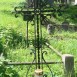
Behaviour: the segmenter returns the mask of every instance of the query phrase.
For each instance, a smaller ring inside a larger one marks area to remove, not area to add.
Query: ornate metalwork
[[[46,62],[46,60],[44,58],[44,54],[48,52],[44,51],[42,51],[42,42],[43,44],[42,39],[42,25],[41,27],[42,23],[41,21],[46,20],[46,16],[51,16],[52,11],[53,12],[57,12],[60,13],[65,11],[61,10],[61,6],[65,6],[63,5],[59,5],[59,9],[55,9],[53,5],[54,0],[27,0],[27,6],[24,5],[24,7],[15,7],[15,10],[14,8],[16,15],[15,13],[15,17],[18,17],[18,14],[22,14],[23,16],[23,20],[26,21],[27,21],[26,34],[27,32],[26,37],[27,42],[26,40],[27,46],[28,47],[29,47],[28,36],[28,25],[30,21],[33,21],[34,23],[34,30],[35,32],[34,37],[35,35],[34,44],[34,50],[33,48],[31,54],[34,54],[34,58],[32,62],[33,63],[21,62],[17,63],[19,62],[11,62],[13,63],[9,62],[4,64],[11,65],[30,65],[27,71],[26,77],[28,77],[28,73],[32,65],[35,65],[36,67],[36,69],[41,69],[44,67],[41,65],[46,64],[50,71],[52,76],[53,77],[53,75],[52,71],[49,66],[49,64],[58,63],[56,62]],[[44,75],[44,77],[48,76],[46,75]]]

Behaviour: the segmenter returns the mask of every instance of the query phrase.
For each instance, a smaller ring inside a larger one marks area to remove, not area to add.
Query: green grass
[[[23,0],[2,0],[2,1],[0,0],[0,43],[3,48],[3,52],[5,48],[5,50],[7,54],[7,56],[5,56],[6,61],[7,59],[11,61],[18,62],[32,62],[33,58],[34,60],[34,55],[30,55],[31,50],[30,49],[35,47],[31,47],[28,49],[26,49],[24,43],[26,41],[20,41],[22,42],[17,43],[18,38],[19,39],[21,33],[22,35],[22,39],[24,39],[26,34],[26,22],[23,21],[23,17],[21,16],[20,16],[17,18],[16,19],[13,13],[12,15],[12,11],[13,11],[15,6],[19,4],[19,3],[25,1]],[[43,32],[42,34],[44,39],[50,40],[49,41],[50,45],[51,45],[58,50],[63,54],[67,54],[66,53],[74,55],[75,59],[76,62],[77,60],[77,52],[76,54],[77,50],[77,32],[73,31],[69,31],[65,32],[66,31],[55,31],[55,33],[51,35],[48,35],[46,29],[47,28],[42,27]],[[9,74],[8,77],[25,77],[27,70],[29,66],[12,66],[8,67],[6,66],[7,71],[4,73]],[[44,55],[44,57],[46,60],[47,61],[61,61],[61,58],[56,55],[53,51],[49,49],[44,45],[43,46],[43,51],[47,51],[47,54]],[[53,64],[55,65],[50,65],[50,67],[55,75],[54,77],[63,77],[63,64]],[[29,36],[32,36],[28,38],[31,40],[35,39],[34,38],[33,35],[34,37],[34,26],[30,25],[33,23],[31,21],[29,24]],[[55,22],[55,20],[58,24],[62,24],[61,23],[64,19],[61,17],[56,18],[58,19],[53,19],[55,18],[51,19]],[[50,77],[50,75],[49,71],[46,65],[44,65],[44,73],[47,73],[49,76],[47,77]],[[35,68],[33,65],[29,73],[30,75],[34,73],[35,69]],[[12,73],[15,73],[16,71],[18,75],[19,73],[19,76],[12,76]],[[15,44],[16,41],[16,46],[11,48],[12,44]],[[10,29],[14,30],[14,32],[12,35],[12,32],[8,30]],[[75,63],[75,68],[77,74],[77,68],[76,70],[77,65]],[[11,42],[11,46],[8,46],[10,45],[6,43],[8,42]],[[13,70],[13,71],[9,68],[11,67]],[[15,36],[12,36],[13,34]],[[0,75],[1,77],[1,72]],[[30,77],[32,76],[27,76]],[[2,34],[2,38],[1,36]],[[4,29],[5,28],[7,29]],[[2,29],[4,30],[1,30]],[[13,41],[15,42],[12,42]]]
[[[6,27],[11,26],[13,27],[14,25],[14,27],[18,25],[20,26],[22,25],[18,23],[21,22],[19,23],[23,23],[22,17],[21,19],[19,18],[16,19],[14,16],[15,15],[11,13],[14,11],[14,7],[18,5],[16,4],[20,4],[19,3],[24,1],[20,0],[19,1],[13,0],[14,1],[8,0],[10,1],[2,0],[4,1],[0,1],[0,26],[8,26]]]
[[[51,41],[50,42],[53,47],[54,45],[54,48],[59,49],[57,50],[62,51],[60,52],[64,54],[65,53],[71,54],[75,56],[75,60],[77,55],[76,53],[77,51],[76,47],[77,49],[77,44],[76,46],[77,42],[77,32],[71,32],[73,33],[69,32],[64,32],[64,31],[60,33],[58,33],[58,32],[54,34],[51,38]]]

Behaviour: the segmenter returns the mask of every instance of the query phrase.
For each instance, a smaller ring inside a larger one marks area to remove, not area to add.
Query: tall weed
[[[24,41],[25,43],[25,37],[22,35],[23,34],[18,32],[14,29],[10,29],[12,28],[8,29],[3,27],[1,28],[0,29],[0,53],[4,52],[2,53],[4,53],[6,49],[10,48],[14,48],[21,47],[19,46],[25,47],[24,43],[25,45]]]

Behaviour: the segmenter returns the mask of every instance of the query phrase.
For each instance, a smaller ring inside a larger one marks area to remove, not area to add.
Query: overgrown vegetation
[[[0,33],[0,53],[5,52],[7,50],[5,49],[12,48],[21,47],[18,45],[22,45],[23,44],[21,43],[26,44],[22,42],[25,42],[25,38],[22,34],[21,32],[16,31],[16,30],[11,28],[7,29],[8,28],[2,28],[1,26]],[[25,46],[24,44],[23,46]]]
[[[35,48],[32,46],[31,45],[29,49],[26,49],[26,37],[25,39],[26,30],[25,32],[26,26],[26,22],[24,22],[21,16],[19,18],[15,18],[13,14],[12,13],[14,6],[15,6],[20,3],[24,1],[24,0],[4,0],[0,1],[0,77],[25,77],[27,72],[27,70],[29,66],[8,66],[4,65],[3,61],[20,62],[32,62],[33,58],[34,60],[34,55],[30,55],[31,49]],[[75,59],[76,62],[77,60],[77,56],[76,58],[77,54],[77,32],[73,31],[71,31],[55,30],[54,34],[48,35],[46,31],[46,28],[42,27],[43,33],[43,37],[42,41],[45,42],[49,42],[51,45],[62,53],[65,54],[63,53],[68,53],[74,55]],[[52,20],[54,22],[58,24],[61,24],[67,17],[67,21],[71,22],[69,23],[77,24],[77,15],[76,17],[77,10],[77,6],[73,6],[75,7],[69,7],[71,8],[67,9],[68,12],[67,13],[63,13],[63,15],[61,16],[59,16],[56,14],[57,17],[53,17]],[[44,56],[47,62],[48,61],[61,61],[61,59],[54,53],[43,44],[43,51],[47,51],[48,53]],[[54,77],[63,77],[63,65],[61,64],[57,65],[50,65],[51,68],[54,74]],[[30,37],[29,38],[29,44],[32,45],[34,41],[34,29],[33,31],[34,27],[31,25],[32,23],[31,21],[29,24],[29,36],[32,36]],[[44,64],[44,69],[46,74],[48,74],[48,77],[52,76],[51,75],[48,70],[47,66],[45,65]],[[29,76],[33,75],[35,68],[33,65],[31,70],[30,68],[29,75]],[[77,66],[75,63],[75,71],[77,75]],[[73,12],[72,10],[73,8]],[[59,68],[60,67],[62,68]]]

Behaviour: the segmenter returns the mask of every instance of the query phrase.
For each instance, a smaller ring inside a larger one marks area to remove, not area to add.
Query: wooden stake
[[[35,72],[35,77],[43,77],[43,70],[41,69],[36,69]]]
[[[74,56],[69,54],[66,54],[62,55],[62,60],[64,64],[64,77],[74,77]]]

